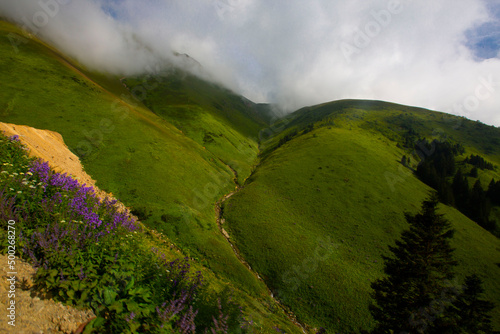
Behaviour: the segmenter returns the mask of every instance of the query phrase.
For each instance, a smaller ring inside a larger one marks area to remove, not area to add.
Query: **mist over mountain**
[[[0,16],[4,16],[51,43],[90,68],[112,73],[130,75],[151,71],[169,65],[186,66],[185,59],[174,54],[188,54],[202,66],[189,65],[187,69],[205,78],[218,82],[255,101],[279,104],[283,109],[292,111],[300,107],[343,98],[379,99],[440,110],[498,126],[500,102],[500,66],[498,36],[499,1],[465,0],[460,2],[445,0],[438,3],[432,1],[382,0],[366,2],[359,0],[347,2],[316,0],[306,2],[278,0],[270,4],[260,0],[165,1],[99,0],[74,1],[66,0],[13,1],[1,0]]]
[[[63,15],[63,0],[44,0],[32,8],[32,20],[49,29],[51,19],[66,19],[51,36],[35,26],[26,16],[19,16],[18,26],[0,19],[0,121],[13,131],[0,138],[0,235],[8,241],[0,251],[8,254],[12,239],[9,226],[14,222],[21,244],[15,255],[38,266],[29,295],[45,295],[69,305],[92,309],[96,317],[85,325],[85,332],[110,333],[220,332],[235,333],[357,333],[387,327],[383,332],[422,332],[421,316],[432,333],[475,332],[471,326],[482,326],[484,333],[500,329],[500,128],[427,109],[376,100],[346,99],[304,107],[286,115],[273,115],[275,105],[256,103],[237,93],[250,85],[245,95],[272,92],[262,98],[289,107],[338,85],[327,63],[317,62],[318,73],[306,73],[316,55],[311,49],[291,48],[298,28],[281,33],[280,38],[291,43],[252,49],[224,59],[225,46],[238,50],[237,31],[232,45],[228,34],[223,44],[207,25],[204,32],[213,39],[214,59],[162,37],[160,21],[150,23],[160,31],[146,43],[146,36],[132,18],[141,16],[139,7],[124,13],[126,2],[109,3],[103,7],[94,2]],[[484,106],[497,99],[496,73],[468,70],[477,82],[454,106],[459,114],[474,110],[484,120]],[[354,32],[352,38],[337,45],[352,65],[337,66],[338,73],[350,68],[350,75],[368,90],[367,75],[383,89],[382,69],[361,66],[363,34]],[[121,204],[95,198],[90,187],[68,176],[72,170],[50,171],[61,155],[85,170],[99,188],[120,199]],[[29,159],[21,143],[34,143],[37,150],[49,146],[41,133],[53,134],[61,143],[48,151],[49,163]],[[47,312],[30,306],[18,310],[20,325],[27,319],[32,332],[45,326],[32,318],[45,319],[62,329]],[[451,94],[461,86],[462,67],[455,66],[456,84],[438,88],[431,79],[421,93]],[[387,8],[367,14],[381,24],[400,15],[396,2],[389,2]],[[467,45],[463,50],[485,68],[497,60]],[[232,18],[236,3],[224,2],[214,9],[219,20]],[[484,44],[485,22],[467,42],[470,46]],[[230,62],[254,57],[254,75]],[[394,92],[409,98],[417,85],[393,85]],[[101,24],[85,22],[85,10],[100,12]],[[293,51],[313,52],[292,66]],[[452,235],[453,258],[441,247]],[[399,284],[392,289],[378,283],[386,277]],[[278,32],[286,22],[265,21]],[[474,304],[483,305],[474,316],[465,315]],[[187,27],[204,23],[202,13]],[[59,152],[63,142],[75,156]],[[400,240],[410,246],[393,253]],[[76,28],[95,32],[88,39]],[[388,262],[389,252],[404,262]],[[289,82],[278,65],[288,66]],[[268,63],[256,61],[259,51]],[[303,17],[296,12],[295,21],[299,26]],[[305,46],[313,35],[301,36]],[[310,6],[302,7],[306,18]],[[170,318],[169,309],[179,313]]]

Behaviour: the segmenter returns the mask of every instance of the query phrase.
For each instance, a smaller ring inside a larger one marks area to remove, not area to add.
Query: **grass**
[[[285,129],[260,145],[260,162],[255,170],[259,129],[270,121],[269,107],[252,103],[218,86],[175,71],[153,78],[127,78],[123,81],[130,90],[145,88],[139,100],[135,99],[116,77],[85,70],[35,38],[19,45],[17,54],[6,39],[0,39],[0,76],[3,86],[0,96],[0,120],[60,132],[73,152],[80,156],[87,172],[97,180],[99,187],[114,194],[126,204],[144,214],[146,226],[160,232],[166,238],[146,237],[138,243],[139,247],[153,246],[168,250],[163,241],[177,245],[209,279],[212,291],[220,294],[229,289],[257,323],[259,333],[272,332],[275,325],[292,334],[299,331],[267,295],[266,288],[238,260],[216,226],[214,202],[235,188],[233,168],[243,189],[224,204],[226,227],[244,256],[284,303],[297,313],[302,322],[346,333],[373,326],[368,311],[370,282],[381,276],[382,256],[405,227],[403,211],[415,212],[430,190],[398,163],[408,150],[397,146],[412,128],[419,136],[449,138],[464,144],[468,154],[480,154],[500,167],[499,129],[479,123],[427,110],[375,101],[344,100],[302,109],[283,119],[272,128]],[[442,206],[442,210],[458,229],[454,241],[459,262],[458,277],[477,271],[483,277],[488,299],[500,302],[500,287],[496,280],[500,273],[500,241],[452,208]],[[0,34],[22,33],[10,24],[0,22]],[[485,187],[491,176],[500,179],[498,171],[479,172]],[[278,148],[281,139],[294,131],[299,133]],[[312,132],[300,134],[310,123],[317,127]],[[493,319],[500,319],[500,310],[496,308]],[[496,207],[492,215],[500,215]]]
[[[403,211],[417,212],[419,203],[427,196],[430,189],[413,176],[409,170],[402,170],[398,161],[405,152],[380,133],[349,125],[348,127],[326,126],[295,138],[269,154],[249,180],[243,190],[229,199],[224,210],[230,233],[247,260],[263,277],[280,298],[297,313],[303,322],[337,331],[348,332],[369,328],[373,325],[368,311],[370,283],[382,275],[383,255],[405,227]],[[452,208],[442,207],[443,211],[458,230],[453,244],[457,249],[456,255],[461,264],[458,270],[459,276],[475,272],[484,279],[488,298],[500,301],[500,286],[496,279],[499,275],[500,241]],[[493,318],[499,318],[500,311],[497,307]],[[393,183],[393,177],[399,177],[400,182]]]
[[[271,311],[265,305],[272,305],[264,286],[240,263],[218,230],[215,221],[214,204],[218,198],[234,188],[233,173],[218,157],[184,134],[173,125],[130,98],[119,98],[116,94],[120,92],[119,85],[109,77],[103,86],[93,80],[81,70],[39,41],[34,39],[18,46],[19,52],[15,53],[6,37],[0,40],[0,78],[4,84],[0,96],[0,121],[26,125],[42,129],[47,129],[61,133],[70,149],[80,157],[87,172],[96,180],[99,187],[115,195],[128,206],[134,208],[145,208],[153,214],[144,224],[165,234],[188,255],[212,271],[216,280],[242,293],[240,297],[255,312],[262,312],[262,326],[279,323],[293,332],[297,330],[282,313]],[[5,35],[11,32],[22,34],[16,27],[4,22],[0,22],[0,33]],[[106,76],[94,74],[94,79]]]
[[[149,85],[155,87],[143,98],[143,103],[157,115],[173,124],[187,136],[217,157],[237,172],[238,182],[242,183],[249,175],[256,162],[258,150],[257,138],[259,130],[265,125],[265,118],[260,116],[255,106],[221,87],[203,81],[186,73],[178,71],[171,71],[151,78],[130,78],[123,81],[132,92],[139,91],[140,86],[150,81]]]
[[[241,266],[217,230],[214,220],[213,205],[195,206],[194,202],[201,191],[207,203],[212,203],[232,188],[232,172],[213,155],[185,136],[175,127],[145,109],[132,107],[121,102],[114,107],[116,98],[69,68],[62,66],[56,58],[40,56],[48,52],[43,45],[31,42],[22,46],[18,55],[2,40],[4,44],[0,49],[3,54],[0,63],[0,74],[5,85],[0,96],[0,105],[9,105],[0,111],[2,121],[56,131],[62,134],[70,148],[81,157],[87,171],[98,181],[97,185],[113,193],[131,207],[146,207],[154,213],[146,223],[168,233],[179,243],[196,254],[196,247],[205,247],[198,253],[218,272],[226,273],[230,278],[241,277],[241,285],[258,294],[262,290],[243,266]],[[213,177],[222,180],[215,192],[204,195],[202,186],[213,183]],[[188,228],[182,217],[185,212],[196,218]],[[161,221],[160,216],[165,214],[175,217],[166,224]]]
[[[465,118],[431,110],[380,101],[364,100],[341,100],[301,109],[288,116],[288,119],[284,123],[287,129],[303,127],[308,124],[313,123],[320,125],[332,125],[345,127],[360,126],[367,130],[383,135],[393,141],[400,141],[405,133],[411,128],[420,136],[429,138],[438,137],[442,139],[450,138],[464,145],[470,154],[476,154],[487,155],[491,162],[500,165],[500,130],[493,126],[486,125],[477,121],[470,121]]]
[[[191,321],[180,322],[182,316],[196,311],[195,323],[198,330],[214,327],[213,317],[218,317],[221,311],[230,333],[268,333],[274,325],[291,331],[285,317],[271,317],[265,307],[270,307],[269,301],[252,301],[243,293],[216,279],[211,272],[192,261],[178,258],[183,255],[170,246],[171,242],[160,234],[137,223],[127,212],[118,211],[114,202],[98,199],[90,187],[85,187],[69,176],[56,173],[50,169],[48,164],[28,158],[25,151],[14,136],[10,140],[0,135],[0,234],[18,249],[10,255],[16,255],[30,261],[37,269],[34,279],[36,292],[74,306],[92,308],[97,317],[87,327],[85,332],[112,333],[146,332],[151,333],[172,333],[173,328],[188,330]],[[173,310],[177,310],[178,315],[162,315],[164,301]],[[7,252],[6,243],[0,251]],[[220,300],[222,308],[217,307]]]

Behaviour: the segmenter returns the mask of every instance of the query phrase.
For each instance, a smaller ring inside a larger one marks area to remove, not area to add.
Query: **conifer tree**
[[[488,313],[494,308],[494,304],[492,302],[481,299],[481,295],[484,291],[481,279],[476,275],[471,275],[466,278],[464,291],[453,304],[457,311],[459,317],[458,322],[458,327],[464,333],[492,333],[493,331],[491,324],[491,317]]]
[[[434,326],[432,332],[443,334],[484,334],[493,333],[493,329],[491,323],[491,315],[488,314],[494,307],[494,303],[480,298],[484,291],[482,284],[482,280],[476,275],[470,275],[465,278],[464,286],[462,291],[453,302],[446,310],[446,316],[436,322],[436,326]]]
[[[468,204],[469,192],[469,187],[468,183],[467,178],[463,175],[461,170],[458,170],[454,177],[452,185],[455,201],[457,208],[465,208]],[[464,212],[463,209],[460,211]]]
[[[486,229],[491,231],[494,227],[494,223],[490,222],[489,218],[491,210],[491,203],[485,192],[482,187],[479,178],[475,183],[470,194],[470,200],[469,198],[470,206],[470,218],[477,222],[481,226]]]
[[[410,226],[409,230],[404,231],[401,236],[401,240],[396,241],[396,247],[388,247],[392,253],[392,257],[384,257],[385,262],[384,271],[387,276],[372,283],[374,303],[369,308],[376,322],[376,326],[372,333],[415,333],[424,332],[429,326],[434,318],[439,315],[429,314],[431,302],[440,297],[442,291],[446,289],[446,283],[453,278],[453,268],[456,264],[452,257],[453,250],[448,242],[453,235],[450,223],[442,215],[437,213],[438,200],[436,193],[430,198],[424,201],[420,213],[413,215],[406,213],[405,217]]]

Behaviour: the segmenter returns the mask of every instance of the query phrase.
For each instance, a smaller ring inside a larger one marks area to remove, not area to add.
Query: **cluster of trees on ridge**
[[[420,162],[415,172],[419,179],[431,187],[437,190],[440,201],[445,204],[454,206],[461,212],[484,228],[493,233],[498,233],[497,225],[496,221],[490,219],[491,210],[493,205],[500,205],[500,183],[492,179],[487,189],[483,188],[481,181],[477,179],[471,189],[469,185],[468,176],[477,178],[478,174],[477,168],[493,170],[495,167],[478,155],[471,155],[464,160],[464,164],[469,164],[474,166],[469,174],[464,173],[463,168],[458,168],[454,158],[466,152],[461,144],[453,144],[449,142],[441,142],[437,140],[430,142],[422,138],[414,148],[423,149],[431,153]],[[409,165],[409,158],[403,156],[401,163],[406,166]]]
[[[376,327],[370,332],[374,334],[391,333],[430,333],[434,334],[459,333],[494,333],[491,324],[491,317],[488,313],[495,307],[492,302],[482,299],[483,288],[482,281],[478,275],[472,274],[466,277],[462,285],[458,284],[454,278],[453,268],[458,264],[453,258],[454,249],[450,245],[450,240],[454,235],[450,222],[437,212],[438,198],[436,194],[423,202],[421,212],[414,215],[406,213],[405,217],[410,227],[401,234],[401,240],[396,241],[396,246],[389,246],[392,256],[384,256],[384,271],[387,276],[372,283],[374,303],[370,307],[371,313],[376,322]]]

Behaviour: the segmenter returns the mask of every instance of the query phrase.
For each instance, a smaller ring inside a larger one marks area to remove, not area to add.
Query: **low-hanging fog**
[[[376,99],[429,108],[463,116],[500,127],[500,0],[418,0],[351,0],[347,1],[333,0],[142,0],[0,0],[0,15],[17,23],[92,69],[126,75],[147,72],[167,62],[181,67],[186,65],[173,52],[186,53],[203,65],[201,73],[256,102],[276,103],[286,110],[292,111],[300,107],[345,98]],[[191,65],[190,70],[200,69]]]

